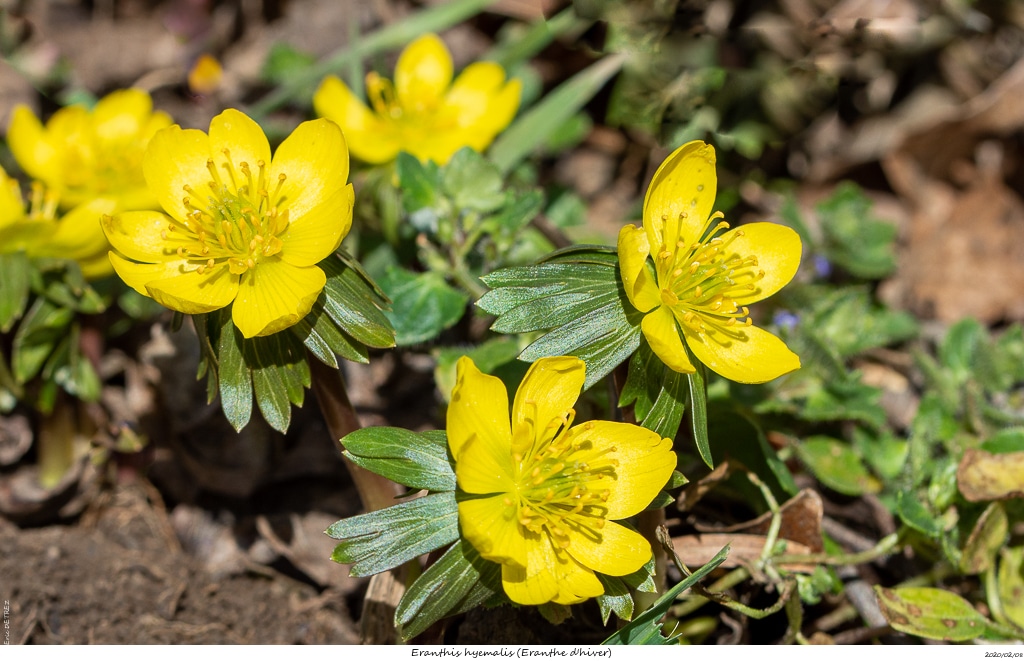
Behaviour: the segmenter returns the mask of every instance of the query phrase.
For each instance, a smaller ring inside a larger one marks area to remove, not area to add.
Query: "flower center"
[[[31,194],[28,211],[26,215],[26,220],[40,222],[51,222],[56,220],[60,194],[55,190],[46,188],[43,184],[37,181],[33,181],[31,185]]]
[[[425,98],[417,99],[412,107],[404,107],[398,97],[392,82],[374,72],[369,72],[365,80],[368,100],[376,113],[395,122],[401,127],[411,130],[408,139],[423,139],[423,132],[451,129],[457,125],[457,118],[450,113],[441,110],[435,100]]]
[[[590,422],[570,429],[575,412],[570,409],[563,417],[554,419],[543,430],[536,427],[536,416],[531,416],[514,432],[513,443],[514,480],[517,486],[515,493],[506,496],[504,503],[522,527],[534,533],[547,532],[556,547],[564,549],[570,545],[570,534],[581,534],[599,542],[607,511],[605,505],[616,476],[617,460],[612,456],[617,449],[613,446],[596,448],[591,440],[579,440],[579,433],[594,427]],[[536,403],[528,401],[526,405],[536,411]]]
[[[670,307],[679,321],[699,333],[709,332],[708,325],[730,328],[738,325],[751,326],[748,307],[737,305],[735,298],[749,296],[757,287],[756,282],[765,276],[764,270],[759,270],[757,256],[737,254],[729,245],[736,239],[743,236],[742,230],[737,230],[724,239],[718,235],[729,228],[728,222],[720,222],[708,231],[711,222],[724,216],[721,212],[717,212],[708,219],[700,240],[688,243],[681,237],[672,245],[663,245],[655,257],[655,261],[662,302]],[[686,212],[680,212],[680,224],[686,217]]]
[[[165,250],[196,265],[196,270],[201,274],[208,270],[226,265],[232,274],[239,275],[257,266],[259,262],[280,252],[283,244],[280,235],[289,227],[288,210],[279,208],[282,201],[281,189],[287,175],[279,174],[273,194],[268,192],[266,165],[262,159],[256,163],[259,172],[255,176],[247,162],[240,161],[236,170],[231,161],[229,151],[224,149],[225,161],[222,165],[227,175],[227,181],[222,180],[212,159],[208,160],[207,167],[212,179],[209,183],[210,194],[204,204],[191,186],[185,184],[183,202],[186,212],[183,221],[173,220],[160,235],[169,244]]]

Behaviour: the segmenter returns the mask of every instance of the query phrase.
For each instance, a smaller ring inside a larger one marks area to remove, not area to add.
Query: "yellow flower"
[[[800,368],[799,358],[776,336],[751,325],[747,305],[770,296],[790,281],[798,269],[801,256],[800,237],[790,228],[767,222],[753,223],[719,234],[730,226],[725,221],[712,224],[724,216],[719,212],[712,214],[717,185],[714,148],[700,141],[692,141],[675,150],[658,169],[647,192],[643,210],[643,228],[627,225],[618,236],[620,271],[629,301],[643,314],[642,331],[654,353],[675,372],[694,373],[682,339],[697,359],[724,377],[741,383],[761,383]],[[654,267],[651,271],[648,256],[653,257]]]
[[[151,137],[159,130],[172,124],[166,112],[153,112],[151,99],[145,91],[130,89],[114,92],[100,100],[91,112],[80,106],[69,106],[57,111],[44,126],[26,106],[15,107],[7,135],[8,143],[14,157],[24,171],[58,193],[61,207],[68,208],[98,197],[113,197],[122,209],[157,208],[156,200],[146,187],[141,168],[142,156]]]
[[[502,66],[491,62],[472,63],[452,82],[453,66],[451,57],[443,42],[436,35],[428,34],[417,39],[404,50],[397,63],[394,84],[372,72],[366,76],[366,88],[372,110],[359,100],[346,85],[333,75],[325,78],[314,97],[314,107],[319,115],[336,121],[344,130],[353,155],[363,161],[376,164],[392,161],[400,151],[406,151],[423,161],[432,160],[443,166],[459,148],[467,146],[482,152],[511,121],[520,105],[521,82],[515,79],[507,81]]]
[[[335,123],[323,119],[302,123],[278,148],[272,159],[266,135],[256,123],[238,110],[229,109],[212,119],[209,132],[172,126],[155,134],[143,158],[144,177],[169,216],[153,211],[126,212],[103,219],[103,228],[117,254],[110,252],[110,259],[119,276],[131,287],[172,309],[189,314],[206,313],[232,304],[232,320],[245,337],[268,335],[295,324],[308,313],[325,284],[325,273],[315,265],[335,251],[351,226],[354,193],[348,177],[348,152],[342,132]]]
[[[94,279],[112,274],[112,269],[106,256],[109,246],[100,227],[100,216],[114,211],[116,203],[110,198],[95,198],[59,216],[57,195],[38,182],[33,182],[31,199],[27,210],[17,181],[11,180],[0,167],[0,252],[8,253],[24,251],[28,256],[67,259],[78,261],[85,278]]]
[[[517,391],[510,418],[507,392],[500,379],[482,374],[467,356],[457,364],[457,382],[447,414],[447,433],[459,489],[459,519],[463,536],[487,559],[501,564],[503,589],[512,600],[521,604],[576,603],[604,593],[596,572],[617,577],[639,570],[652,556],[650,545],[642,536],[615,521],[641,512],[667,482],[677,462],[669,440],[637,425],[597,420],[573,426],[573,406],[584,384],[585,364],[576,357],[542,358],[532,365]]]

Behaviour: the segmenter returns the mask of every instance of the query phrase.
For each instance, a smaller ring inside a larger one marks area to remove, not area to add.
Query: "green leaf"
[[[420,555],[435,550],[458,539],[458,512],[454,492],[442,492],[418,498],[390,507],[336,522],[325,531],[331,538],[343,540],[334,550],[331,558],[336,562],[353,565],[350,572],[352,576],[367,576],[394,568]]]
[[[354,362],[368,364],[369,358],[367,347],[339,328],[325,311],[322,304],[318,301],[310,312],[294,328],[294,332],[308,349],[322,362],[333,367],[338,368],[335,354]]]
[[[689,387],[689,392],[691,407],[691,428],[694,440],[702,459],[708,467],[713,469],[714,465],[711,453],[707,427],[706,380],[706,371],[703,365],[698,363],[696,372],[686,375]]]
[[[719,566],[728,557],[729,545],[721,550],[706,564],[664,593],[656,602],[633,621],[603,641],[604,645],[655,645],[674,644],[678,637],[666,638],[662,635],[660,621],[667,613],[677,596],[697,583]]]
[[[266,82],[273,84],[277,84],[287,81],[307,69],[316,62],[316,57],[299,51],[287,43],[275,41],[267,55],[260,73],[261,78]]]
[[[412,489],[424,489],[432,491],[454,491],[456,486],[455,475],[449,462],[446,436],[443,431],[436,434],[419,434],[403,429],[391,427],[368,427],[349,434],[340,440],[346,456],[358,465]]]
[[[645,428],[650,429],[664,437],[673,438],[677,435],[685,408],[686,396],[686,377],[668,368],[653,353],[646,342],[642,342],[630,361],[627,379],[620,394],[619,407],[633,404],[635,417]]]
[[[914,529],[934,539],[938,539],[943,533],[942,525],[914,493],[902,490],[897,493],[896,505],[896,512],[904,523]]]
[[[896,236],[896,225],[878,220],[871,216],[871,202],[854,183],[845,182],[839,185],[831,197],[817,206],[821,227],[825,236],[825,249],[829,259],[856,277],[868,279],[880,279],[891,273],[896,267],[894,243]]]
[[[289,428],[292,402],[301,407],[304,397],[304,389],[310,385],[310,374],[303,347],[291,333],[281,332],[264,337],[241,339],[244,364],[251,372],[253,389],[258,407],[265,420],[276,430],[284,433]]]
[[[15,377],[19,383],[25,383],[39,372],[47,358],[61,340],[65,338],[68,326],[74,317],[74,311],[65,307],[59,307],[47,299],[39,298],[32,305],[22,320],[15,334],[12,349],[12,369]]]
[[[439,201],[439,191],[441,184],[441,172],[437,164],[432,161],[423,164],[414,156],[405,152],[399,152],[396,161],[396,166],[402,198],[403,206],[406,212],[410,214],[425,208],[433,208],[437,206]]]
[[[548,331],[524,350],[519,359],[529,362],[545,356],[572,355],[583,359],[587,365],[585,388],[589,388],[628,358],[640,345],[640,321],[642,317],[627,300],[618,275],[616,254],[613,249],[586,246],[550,255],[544,262],[531,266],[502,269],[484,276],[483,281],[492,289],[476,303],[483,311],[499,316],[491,329],[506,333],[519,333],[540,330]]]
[[[7,332],[12,328],[14,323],[23,315],[28,301],[31,279],[31,263],[27,256],[21,252],[0,254],[0,332]]]
[[[987,334],[980,322],[972,318],[966,318],[951,326],[939,349],[939,357],[942,364],[951,370],[957,382],[962,383],[970,377],[974,364],[974,359],[985,340]]]
[[[395,611],[395,622],[404,641],[420,634],[437,621],[469,610],[483,604],[496,595],[502,595],[501,578],[501,568],[499,564],[482,559],[474,547],[464,539],[460,539],[420,576],[416,579],[403,596]]]
[[[616,54],[604,57],[557,87],[544,96],[543,100],[521,115],[492,145],[489,151],[490,158],[502,172],[509,172],[533,151],[541,146],[573,116],[582,109],[605,84],[613,76],[619,71],[625,61],[625,56]]]
[[[43,371],[46,378],[51,378],[68,393],[83,401],[90,402],[97,401],[101,393],[101,382],[90,361],[81,353],[80,340],[80,331],[77,324],[72,324],[71,333],[51,357]]]
[[[389,348],[395,346],[395,332],[383,310],[387,307],[388,300],[385,294],[347,253],[340,251],[335,255],[322,261],[317,265],[323,269],[327,277],[327,282],[318,302],[322,303],[326,312],[338,327],[358,342],[372,348]]]
[[[867,471],[860,457],[848,444],[836,439],[823,436],[813,436],[796,445],[797,454],[801,460],[822,483],[834,490],[846,495],[854,496],[878,492],[881,488],[881,482]]]
[[[247,425],[251,416],[253,401],[252,379],[242,351],[242,336],[231,320],[230,307],[210,314],[211,322],[220,324],[219,341],[217,353],[218,367],[217,373],[222,409],[226,417],[235,430],[239,431]]]
[[[464,147],[454,154],[443,170],[442,186],[445,192],[452,200],[456,209],[484,212],[496,211],[505,202],[506,196],[503,190],[503,178],[497,167],[470,147]]]
[[[1015,547],[1002,549],[998,572],[998,590],[1001,609],[1006,618],[1020,629],[1024,630],[1024,547],[1017,546]]]
[[[884,616],[892,627],[898,631],[926,638],[958,642],[970,640],[984,636],[989,633],[990,622],[973,608],[970,603],[958,595],[941,589],[928,587],[886,588],[875,586],[875,592]]]
[[[387,314],[396,333],[396,341],[399,346],[406,346],[434,339],[444,330],[458,322],[464,314],[468,296],[448,285],[441,274],[430,272],[417,274],[402,268],[389,267],[380,283],[392,301],[392,310]]]
[[[1003,504],[994,501],[986,508],[977,521],[964,546],[960,561],[960,571],[966,574],[977,574],[987,570],[994,566],[996,555],[1006,542],[1009,529],[1007,516]]]

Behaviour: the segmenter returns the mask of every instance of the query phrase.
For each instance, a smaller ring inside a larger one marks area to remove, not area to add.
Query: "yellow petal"
[[[600,532],[600,539],[592,539],[584,535],[573,535],[567,552],[583,566],[597,572],[611,576],[622,576],[638,570],[652,557],[650,543],[640,534],[609,520]]]
[[[603,587],[593,572],[580,564],[567,553],[556,552],[547,536],[543,535],[535,542],[529,538],[527,565],[525,570],[503,565],[502,576],[503,588],[511,600],[524,605],[535,605],[553,601],[562,604],[575,604],[604,593]]]
[[[13,111],[7,134],[8,145],[15,159],[24,171],[31,177],[49,182],[59,175],[59,159],[57,150],[48,137],[40,121],[27,106],[17,105]]]
[[[615,448],[613,456],[618,462],[615,481],[611,484],[611,492],[605,504],[607,508],[606,519],[613,520],[623,519],[636,514],[648,506],[660,490],[664,487],[676,466],[676,457],[672,449],[672,440],[661,438],[658,434],[637,425],[607,421],[592,421],[572,428],[570,435],[574,442],[592,441],[597,447],[611,446]],[[596,567],[591,567],[603,573],[608,573]]]
[[[146,284],[146,289],[152,298],[166,307],[187,314],[201,314],[225,307],[231,302],[238,290],[238,276],[231,275],[227,266],[207,270],[203,275],[194,269],[163,279],[152,280]],[[158,266],[166,270],[175,263],[166,263]],[[121,271],[115,262],[115,268],[121,276]],[[152,265],[137,265],[141,267],[148,267]],[[122,275],[126,282],[131,283]]]
[[[354,95],[344,83],[334,76],[328,76],[323,81],[314,96],[314,106],[317,114],[338,124],[342,130],[352,155],[362,161],[369,163],[382,163],[394,160],[401,147],[399,139],[400,135],[392,125],[382,120]]]
[[[151,263],[163,261],[173,257],[168,248],[168,243],[161,237],[161,232],[167,230],[172,220],[164,214],[156,211],[129,211],[110,216],[102,216],[100,225],[112,247],[126,257],[132,260]]]
[[[646,194],[643,216],[645,229],[648,233],[653,250],[660,250],[662,246],[668,246],[670,251],[678,239],[689,245],[698,240],[712,211],[717,189],[716,159],[713,147],[700,141],[690,141],[674,151],[661,165],[656,172]]]
[[[426,34],[415,40],[402,52],[396,65],[395,74],[395,85],[397,98],[403,109],[418,111],[436,108],[440,103],[452,80],[453,68],[451,57],[444,43],[436,34]]]
[[[524,605],[538,605],[550,602],[558,596],[558,587],[555,583],[553,574],[545,568],[530,574],[525,567],[502,564],[502,583],[505,593],[513,602]]]
[[[0,166],[0,228],[20,220],[25,214],[24,202],[21,193],[19,185],[17,181],[7,176],[6,172]]]
[[[109,247],[101,223],[102,216],[115,212],[117,201],[107,198],[99,198],[76,207],[64,215],[56,224],[55,230],[45,245],[45,249],[49,255],[77,260],[77,261],[103,255],[103,261],[107,262],[105,255]]]
[[[354,190],[351,183],[320,201],[319,205],[300,215],[289,213],[290,223],[287,230],[279,236],[284,244],[281,254],[282,259],[297,266],[308,266],[318,263],[337,249],[351,227],[354,202]]]
[[[445,96],[444,105],[445,111],[451,113],[462,127],[480,127],[484,124],[506,122],[494,130],[495,134],[506,126],[511,117],[506,111],[498,116],[489,116],[493,111],[492,102],[505,83],[505,70],[499,65],[492,62],[477,62],[467,66],[455,80]],[[511,109],[513,115],[517,106]]]
[[[659,290],[647,267],[647,259],[650,253],[649,240],[645,231],[632,225],[627,225],[621,229],[618,239],[618,252],[620,272],[627,296],[635,308],[642,312],[648,312],[661,303]]]
[[[152,264],[147,263],[143,264],[127,260],[111,250],[108,254],[110,263],[119,277],[129,286],[144,296],[153,298],[146,286],[149,282],[166,279],[180,275],[183,267],[187,266],[187,262],[182,260]]]
[[[86,280],[97,280],[114,274],[113,268],[107,254],[102,254],[95,257],[87,259],[81,259],[77,261]]]
[[[488,443],[478,435],[472,435],[461,447],[455,470],[459,488],[468,493],[476,494],[511,493],[516,491],[516,485],[512,478],[513,466],[510,449],[507,443]]]
[[[748,326],[728,328],[710,322],[707,316],[703,316],[708,332],[699,335],[687,326],[684,330],[687,343],[697,359],[725,378],[742,383],[763,383],[800,368],[800,359],[780,339],[768,332],[754,326]]]
[[[176,218],[184,219],[186,211],[182,199],[189,196],[183,188],[187,185],[191,186],[198,203],[205,205],[210,192],[208,185],[211,177],[206,164],[212,157],[209,137],[202,131],[191,129],[183,130],[176,124],[157,132],[150,141],[143,158],[143,172],[149,188],[156,196],[164,210]]]
[[[695,369],[690,361],[682,342],[679,330],[674,316],[669,308],[663,305],[645,316],[640,324],[643,334],[655,355],[667,366],[677,372],[684,373],[694,373]]]
[[[579,397],[585,380],[585,363],[579,358],[567,356],[541,358],[534,362],[523,379],[516,394],[512,411],[512,431],[519,435],[525,428],[531,431],[530,443],[539,436],[552,437],[557,426],[571,409]],[[548,426],[556,422],[555,428]]]
[[[773,223],[760,222],[747,224],[722,235],[723,244],[733,253],[745,257],[754,254],[758,260],[757,269],[764,271],[764,277],[756,283],[757,288],[748,295],[733,297],[737,305],[746,305],[764,299],[778,291],[792,280],[799,267],[802,251],[802,245],[799,235],[789,227]]]
[[[458,504],[460,525],[463,537],[469,541],[485,559],[504,564],[512,564],[518,567],[525,567],[527,562],[527,541],[517,521],[514,508],[510,509],[504,502],[506,494],[499,494],[487,497],[460,499]]]
[[[147,92],[137,89],[129,89],[112,92],[97,103],[92,112],[93,126],[97,139],[102,143],[126,142],[135,140],[145,124],[152,110],[152,100]]]
[[[284,176],[279,198],[272,198],[272,203],[289,213],[289,227],[281,239],[286,242],[287,261],[302,265],[315,264],[335,250],[351,227],[354,192],[351,185],[346,183],[349,170],[348,151],[342,132],[335,123],[325,119],[302,122],[277,149],[269,173],[271,194],[276,190],[281,176]]]
[[[244,162],[248,165],[254,178],[258,176],[258,164],[262,161],[268,168],[272,160],[269,143],[261,127],[254,121],[243,113],[235,109],[228,109],[211,119],[209,134],[210,149],[220,175],[226,185],[233,180],[236,188],[246,184],[245,179],[238,167]],[[236,180],[231,179],[229,169],[224,167],[228,160],[225,150],[230,154],[230,164],[234,169]],[[276,181],[272,180],[268,186],[269,191],[276,185]]]
[[[317,266],[297,267],[274,257],[261,260],[256,267],[248,270],[242,275],[232,310],[232,317],[235,325],[246,338],[268,335],[292,326],[306,316],[326,283],[326,275]]]
[[[505,448],[505,452],[511,456],[511,436],[507,390],[500,379],[482,373],[468,356],[458,360],[456,371],[456,383],[447,412],[447,434],[449,446],[457,465],[464,445],[474,436],[482,443],[498,448]]]

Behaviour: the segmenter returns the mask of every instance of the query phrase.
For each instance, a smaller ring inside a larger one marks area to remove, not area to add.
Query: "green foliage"
[[[395,623],[403,639],[408,640],[423,632],[434,623],[444,618],[459,614],[498,598],[503,594],[500,581],[501,572],[500,565],[482,559],[472,545],[464,540],[459,540],[454,544],[411,585],[398,604],[395,614]]]
[[[389,302],[380,290],[347,254],[340,253],[319,263],[327,275],[327,283],[308,315],[298,323],[282,331],[264,337],[244,338],[232,322],[230,306],[205,315],[195,315],[195,325],[203,352],[199,378],[206,374],[208,395],[210,402],[219,394],[224,415],[237,431],[249,424],[254,401],[269,426],[283,433],[290,426],[292,405],[301,407],[311,379],[307,353],[331,367],[337,367],[336,354],[353,361],[368,362],[368,347],[383,348],[394,346],[394,332],[383,312]]]
[[[958,642],[981,638],[1016,638],[1015,632],[995,624],[983,616],[967,601],[958,595],[942,589],[927,587],[914,587],[890,589],[875,586],[875,592],[884,615],[894,629],[910,634],[932,639]]]
[[[356,464],[389,479],[412,489],[424,489],[432,491],[454,491],[456,483],[448,455],[446,435],[444,431],[417,433],[394,427],[370,427],[353,432],[344,438],[344,454]]]
[[[878,279],[890,274],[896,267],[894,244],[897,229],[894,224],[873,218],[870,213],[872,204],[856,185],[846,182],[839,186],[831,197],[816,207],[824,237],[823,250],[828,259],[856,277],[867,279]]]
[[[10,338],[10,369],[4,364],[0,370],[0,410],[10,410],[17,401],[29,397],[32,405],[46,413],[52,409],[58,388],[83,401],[97,401],[100,395],[100,380],[91,362],[82,352],[80,342],[83,317],[105,311],[106,301],[86,281],[76,263],[53,259],[30,259],[22,253],[0,254],[0,334],[13,333]],[[38,388],[25,389],[32,383],[38,383]]]
[[[443,330],[452,326],[462,318],[469,297],[448,285],[442,275],[432,272],[417,274],[402,268],[393,267],[388,269],[380,280],[381,287],[389,294],[392,304],[388,317],[395,329],[397,346],[406,346],[428,341],[438,336]]]
[[[545,356],[573,355],[587,363],[585,388],[589,388],[630,356],[640,345],[640,315],[628,304],[618,273],[616,252],[610,248],[582,246],[554,253],[538,265],[504,269],[490,273],[483,280],[492,289],[476,303],[479,308],[498,317],[491,328],[504,333],[545,332],[522,352],[519,359],[530,362]]]
[[[723,562],[728,555],[729,547],[725,547],[720,551],[706,564],[669,589],[649,608],[630,623],[605,640],[602,644],[611,645],[657,645],[674,644],[678,642],[678,636],[664,637],[659,622],[667,613],[677,596],[700,581]]]
[[[351,576],[368,576],[394,568],[420,555],[435,550],[458,539],[458,515],[454,491],[447,491],[417,498],[390,507],[336,522],[325,531],[331,537],[342,541],[335,549],[331,557],[336,562],[353,565],[350,571]]]

